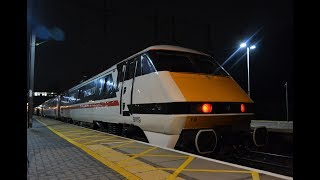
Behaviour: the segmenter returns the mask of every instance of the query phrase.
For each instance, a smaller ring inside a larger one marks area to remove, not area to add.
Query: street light
[[[46,40],[39,43],[36,43],[35,46],[38,46],[44,43],[48,42],[48,40]]]
[[[34,73],[35,53],[35,47],[49,41],[49,40],[62,41],[64,40],[64,33],[60,28],[56,27],[49,29],[43,26],[37,26],[33,28],[35,29],[31,29],[30,40],[30,45],[29,60],[28,58],[29,64],[29,76],[28,83],[29,87],[28,94],[28,128],[32,128],[33,104],[34,83]],[[39,37],[39,39],[45,39],[44,41],[37,43],[36,42],[37,37]]]
[[[254,45],[249,46],[251,47],[247,46],[247,44],[245,43],[241,43],[240,46],[240,48],[245,48],[246,46],[247,50],[247,71],[248,87],[247,89],[249,97],[250,97],[250,78],[249,71],[250,73],[249,66],[249,53],[250,49],[252,50],[256,48],[256,46]]]

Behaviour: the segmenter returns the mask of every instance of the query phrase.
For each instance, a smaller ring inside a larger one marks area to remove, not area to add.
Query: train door
[[[129,105],[133,104],[132,103],[132,93],[134,82],[134,78],[136,63],[137,63],[136,59],[131,59],[130,61],[129,59],[125,65],[123,65],[122,72],[122,82],[120,100],[120,113],[121,115],[130,117],[131,116],[132,114],[129,109]],[[128,122],[126,123],[132,122],[130,118],[124,120]]]

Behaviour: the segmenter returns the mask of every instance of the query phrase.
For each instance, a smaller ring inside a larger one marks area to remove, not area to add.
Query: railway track
[[[238,153],[233,153],[231,156],[227,157],[220,157],[219,159],[233,163],[242,165],[271,172],[288,176],[293,176],[293,157],[284,155],[270,153],[258,151],[248,150],[249,151]]]

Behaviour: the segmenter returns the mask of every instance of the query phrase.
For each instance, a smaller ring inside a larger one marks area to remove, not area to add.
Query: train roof
[[[178,46],[170,45],[153,45],[155,46],[151,46],[125,59],[120,62],[118,63],[120,63],[127,60],[132,58],[140,54],[147,52],[151,50],[164,50],[173,51],[186,52],[198,54],[209,56],[211,56],[211,55],[198,51],[191,49]]]
[[[200,54],[208,56],[209,56],[211,55],[202,52],[191,49],[178,46],[170,45],[154,45],[156,46],[151,46],[147,48],[144,50],[143,51],[145,52],[151,50],[163,50],[176,51],[187,52],[191,53]]]
[[[139,52],[134,54],[119,62],[113,65],[109,68],[102,72],[90,78],[79,84],[78,84],[67,90],[64,92],[71,91],[77,89],[77,88],[89,83],[90,82],[95,79],[106,74],[108,72],[116,68],[114,66],[124,61],[126,61],[140,54],[147,52],[151,50],[165,50],[172,51],[187,52],[191,53],[204,55],[208,56],[212,56],[211,55],[198,51],[191,49],[178,46],[170,45],[153,45],[155,46],[151,46]]]

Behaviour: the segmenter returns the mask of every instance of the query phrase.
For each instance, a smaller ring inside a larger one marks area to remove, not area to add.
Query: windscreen
[[[198,54],[182,52],[174,51],[166,51],[156,50],[158,51],[153,51],[149,52],[151,58],[154,64],[157,71],[183,72],[194,73],[207,74],[214,75],[229,76],[229,75],[212,57]]]

